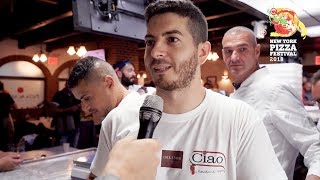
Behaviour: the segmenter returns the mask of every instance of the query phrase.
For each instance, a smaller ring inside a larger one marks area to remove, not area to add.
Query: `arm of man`
[[[306,111],[298,96],[294,92],[292,88],[285,86],[279,88],[280,92],[275,100],[273,104],[272,111],[270,112],[272,121],[273,125],[274,124],[290,143],[293,146],[300,151],[300,152],[304,157],[304,164],[309,168],[308,175],[312,175],[316,176],[320,180],[320,133]]]
[[[275,154],[270,140],[267,132],[263,123],[262,119],[260,119],[255,111],[251,107],[247,107],[240,112],[238,117],[244,118],[238,120],[241,122],[238,135],[239,139],[237,157],[237,179],[240,180],[286,180],[287,177],[278,160]]]

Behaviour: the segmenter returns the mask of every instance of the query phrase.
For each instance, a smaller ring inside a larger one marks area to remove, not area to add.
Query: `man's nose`
[[[166,49],[164,44],[159,42],[156,42],[153,47],[151,51],[151,56],[156,59],[160,59],[164,57],[165,57],[166,53]]]
[[[239,60],[239,55],[237,51],[235,50],[234,49],[231,55],[231,61],[235,61]]]
[[[90,107],[89,106],[87,103],[83,102],[81,102],[81,106],[83,111],[88,112],[89,112]]]

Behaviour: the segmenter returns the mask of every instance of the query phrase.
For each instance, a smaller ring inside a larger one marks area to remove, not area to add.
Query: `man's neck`
[[[116,108],[120,103],[125,97],[126,96],[131,92],[127,89],[126,88],[126,87],[119,85],[121,86],[119,86],[116,88],[114,88],[118,91],[115,93],[116,97]]]
[[[182,89],[170,91],[164,90],[157,87],[157,89],[156,94],[163,98],[164,102],[164,108],[163,112],[170,114],[179,114],[188,112],[192,110],[198,106],[203,100],[205,96],[205,87],[204,89],[201,85],[200,79],[199,82],[191,82],[190,86],[187,87]]]
[[[258,65],[255,67],[250,71],[242,76],[237,76],[239,77],[235,79],[233,83],[237,86],[239,86],[240,88],[241,83],[247,79],[255,72],[260,69],[259,65]]]

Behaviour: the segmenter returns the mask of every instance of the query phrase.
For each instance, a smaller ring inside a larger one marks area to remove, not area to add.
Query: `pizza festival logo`
[[[220,152],[200,151],[193,151],[193,152],[190,157],[189,162],[190,160],[190,171],[193,176],[196,173],[225,173],[225,171],[226,159],[224,154]]]
[[[298,18],[296,13],[290,9],[286,8],[273,8],[268,11],[270,24],[273,24],[275,31],[270,33],[270,61],[283,61],[284,57],[289,57],[298,58],[297,44],[297,38],[286,38],[295,34],[297,30],[299,30],[303,39],[307,38],[306,37],[306,30],[305,26]]]

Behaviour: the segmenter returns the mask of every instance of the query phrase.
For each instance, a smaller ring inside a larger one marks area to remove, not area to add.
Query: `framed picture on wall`
[[[208,83],[213,84],[211,85],[216,85],[217,83],[217,76],[207,76],[207,78],[206,78]]]

